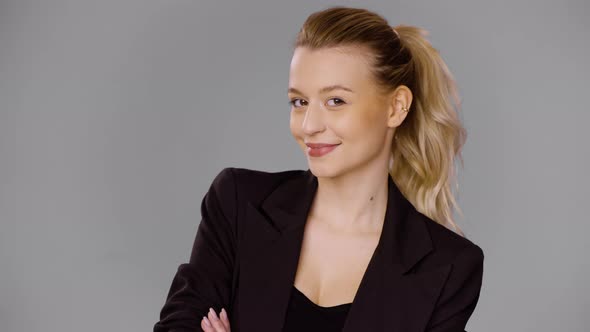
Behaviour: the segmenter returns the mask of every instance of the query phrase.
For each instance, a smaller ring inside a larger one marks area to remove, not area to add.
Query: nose
[[[306,111],[302,126],[302,129],[305,134],[310,135],[314,134],[315,132],[322,131],[324,128],[323,110],[319,107],[314,107],[310,105],[306,110]]]

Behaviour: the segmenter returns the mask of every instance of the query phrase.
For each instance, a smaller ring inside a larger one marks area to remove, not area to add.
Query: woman
[[[438,53],[425,38],[425,30],[400,24],[393,29],[384,18],[368,10],[338,6],[314,13],[307,19],[298,35],[291,64],[288,91],[291,107],[290,131],[307,156],[309,170],[267,172],[238,168],[225,168],[215,177],[201,205],[202,215],[189,263],[180,265],[154,331],[350,331],[462,332],[478,301],[483,275],[483,250],[464,236],[453,220],[453,208],[458,208],[451,189],[455,180],[454,165],[467,136],[455,109],[459,103],[453,78]]]

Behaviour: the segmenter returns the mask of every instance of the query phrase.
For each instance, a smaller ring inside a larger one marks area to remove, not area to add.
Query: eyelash
[[[294,105],[294,104],[296,100],[303,100],[299,98],[295,98],[290,100],[289,100],[288,104],[291,106],[298,108],[299,107]],[[331,100],[339,100],[342,102],[338,105],[333,106],[331,107],[336,107],[346,103],[344,101],[344,100],[340,98],[335,97],[333,98],[328,99]]]

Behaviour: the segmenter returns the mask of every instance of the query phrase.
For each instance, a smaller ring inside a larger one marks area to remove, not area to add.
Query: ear
[[[398,127],[403,122],[406,117],[408,113],[412,102],[413,96],[411,90],[407,86],[403,85],[399,85],[391,94],[389,98],[389,102],[388,125],[390,127]],[[402,111],[403,108],[407,109],[408,111]]]

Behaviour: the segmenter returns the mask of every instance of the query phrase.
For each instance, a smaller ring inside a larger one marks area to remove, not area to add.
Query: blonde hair
[[[418,211],[440,224],[465,236],[453,219],[453,208],[463,215],[453,193],[453,188],[458,189],[455,166],[457,158],[463,166],[461,153],[467,134],[459,118],[460,102],[454,78],[438,52],[427,39],[428,32],[421,28],[408,25],[391,26],[382,16],[365,9],[340,6],[334,6],[312,14],[307,18],[298,34],[293,46],[314,49],[345,46],[360,46],[369,50],[372,71],[379,89],[384,92],[391,91],[400,85],[405,85],[412,91],[413,99],[404,122],[396,130],[395,139],[392,143],[392,165],[389,171],[399,189]]]

